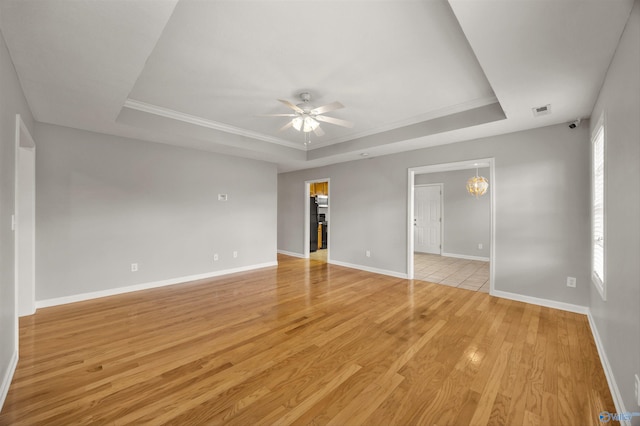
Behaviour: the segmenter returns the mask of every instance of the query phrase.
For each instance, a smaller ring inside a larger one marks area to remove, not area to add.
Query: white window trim
[[[607,128],[604,110],[592,130],[590,147],[591,151],[591,202],[590,206],[591,210],[591,227],[590,231],[591,247],[591,274],[592,282],[599,293],[603,301],[606,301],[606,278],[607,274],[606,243],[606,219],[607,215],[606,210],[606,203],[607,193],[606,189],[607,179],[606,151],[607,147]],[[599,133],[602,128],[603,144],[603,197],[602,201],[603,205],[603,211],[602,215],[603,225],[603,276],[601,280],[594,270],[594,244],[595,246],[594,236],[593,209],[595,200],[595,178],[594,161],[593,157],[594,153],[594,144]]]

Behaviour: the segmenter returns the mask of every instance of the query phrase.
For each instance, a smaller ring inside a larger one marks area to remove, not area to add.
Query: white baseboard
[[[589,311],[589,307],[566,303],[553,300],[545,299],[524,295],[497,290],[493,290],[490,294],[494,296],[511,300],[523,302],[546,307],[587,315]]]
[[[283,250],[277,250],[277,253],[289,256],[301,258],[306,258],[303,254],[299,253],[291,252]]]
[[[17,347],[11,358],[7,369],[0,384],[0,411],[3,406],[5,401],[17,366],[18,360],[18,352]]]
[[[614,377],[611,366],[606,355],[605,347],[600,337],[590,310],[589,310],[587,315],[592,333],[601,362],[609,387],[617,413],[625,413],[627,412],[620,392]],[[631,426],[631,421],[622,420],[619,422],[623,425]]]
[[[459,259],[473,260],[489,262],[491,258],[487,257],[483,257],[466,255],[449,253],[444,253],[444,251],[441,255],[441,256],[446,257],[461,258]]]
[[[401,273],[367,266],[348,263],[334,260],[328,260],[328,263],[336,265],[365,271],[380,274],[394,277],[399,278],[407,279],[408,275],[405,273]]]
[[[36,307],[41,308],[60,305],[109,296],[160,287],[188,282],[241,272],[253,270],[267,267],[278,266],[277,261],[264,263],[223,270],[188,276],[174,278],[165,280],[109,289],[105,290],[62,297],[36,301]]]

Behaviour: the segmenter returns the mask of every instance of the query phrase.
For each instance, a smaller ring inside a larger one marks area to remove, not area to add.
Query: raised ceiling
[[[276,162],[282,171],[312,167],[359,158],[364,150],[372,156],[554,124],[589,115],[634,0],[524,1],[443,0],[411,1],[297,1],[50,0],[46,2],[6,1],[0,2],[0,25],[26,96],[37,121]],[[304,147],[302,134],[293,129],[277,132],[287,118],[259,116],[263,114],[290,112],[276,99],[283,98],[294,102],[301,91],[310,91],[315,106],[339,100],[346,108],[326,114],[354,122],[352,130],[323,123],[324,137],[312,136],[312,145]],[[551,103],[551,115],[534,118],[530,108]]]

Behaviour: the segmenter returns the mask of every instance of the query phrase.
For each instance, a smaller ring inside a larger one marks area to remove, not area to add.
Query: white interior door
[[[416,186],[414,189],[414,251],[419,252],[437,254],[441,254],[441,185],[430,185],[428,186]]]

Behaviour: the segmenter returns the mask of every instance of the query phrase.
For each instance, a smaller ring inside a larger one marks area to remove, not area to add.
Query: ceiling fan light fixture
[[[297,116],[292,121],[292,125],[297,131],[301,131],[305,133],[308,133],[315,130],[319,125],[319,124],[316,120],[309,116]]]
[[[325,113],[344,108],[343,104],[337,101],[332,103],[316,107],[310,104],[311,96],[307,91],[300,94],[300,98],[303,102],[296,105],[289,101],[282,99],[277,100],[289,108],[294,112],[287,114],[278,113],[276,114],[265,114],[262,116],[289,117],[294,117],[278,130],[281,132],[292,127],[299,132],[303,132],[305,137],[305,146],[310,142],[310,133],[314,132],[316,136],[321,137],[326,134],[321,127],[320,122],[327,123],[349,128],[354,127],[351,122],[333,117],[322,115]]]
[[[302,126],[303,122],[303,118],[299,116],[293,119],[292,122],[293,127],[298,131],[301,131]]]
[[[304,124],[303,131],[306,132],[310,132],[315,130],[319,125],[319,124],[316,120],[309,116],[308,116],[304,118]]]

